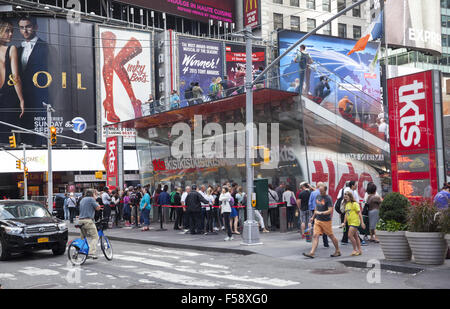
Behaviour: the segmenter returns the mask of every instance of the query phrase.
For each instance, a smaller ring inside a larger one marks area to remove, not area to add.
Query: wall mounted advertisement
[[[437,193],[440,186],[444,181],[443,142],[441,93],[440,87],[434,87],[435,83],[440,84],[440,71],[427,71],[405,76],[389,79],[388,83],[391,153],[393,191],[399,192],[411,199],[415,199],[423,197],[432,197]]]
[[[0,13],[0,18],[6,22],[0,22],[0,33],[8,33],[6,41],[0,44],[4,44],[6,48],[1,51],[0,59],[7,59],[0,70],[6,74],[0,92],[0,120],[20,126],[39,133],[47,134],[47,115],[46,110],[42,103],[51,104],[55,111],[52,115],[52,125],[56,127],[57,133],[89,141],[95,143],[95,111],[94,48],[92,39],[93,31],[93,25],[85,23],[71,24],[65,19],[47,18],[30,16],[25,18],[8,18]],[[46,140],[36,135],[21,134],[19,141],[34,146],[46,145]],[[1,143],[6,143],[11,130],[10,127],[0,126]],[[57,144],[72,144],[72,141],[60,138]],[[20,75],[20,82],[15,76]]]
[[[97,46],[96,50],[97,54],[97,77],[98,85],[97,98],[98,122],[99,141],[105,142],[106,134],[104,126],[137,118],[142,117],[142,104],[146,102],[153,90],[152,45],[151,34],[147,32],[124,30],[116,28],[98,26],[96,38]],[[134,138],[125,138],[124,143],[134,143]]]

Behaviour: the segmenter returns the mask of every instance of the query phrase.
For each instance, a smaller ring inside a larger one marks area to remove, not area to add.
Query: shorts
[[[230,218],[238,217],[238,212],[236,208],[232,207],[232,212],[231,210]]]
[[[306,211],[301,210],[300,213],[300,218],[301,222],[307,225],[311,217],[311,212],[308,210],[304,210]]]
[[[320,221],[316,219],[315,218],[314,228],[314,232],[315,236],[317,234],[321,235],[326,234],[324,235],[332,236],[333,235],[332,226],[332,221]]]

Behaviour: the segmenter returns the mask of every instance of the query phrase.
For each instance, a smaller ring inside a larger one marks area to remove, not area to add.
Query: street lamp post
[[[27,163],[26,156],[26,144],[22,144],[23,148],[23,155],[24,173],[24,200],[28,200],[28,188],[27,184],[26,161]]]
[[[50,130],[52,118],[52,114],[55,110],[52,108],[50,104],[43,103],[43,104],[47,109],[47,126],[48,132],[47,136],[48,156],[48,182],[47,197],[47,201],[48,209],[51,214],[53,213],[53,185],[52,164],[52,147],[50,135]]]

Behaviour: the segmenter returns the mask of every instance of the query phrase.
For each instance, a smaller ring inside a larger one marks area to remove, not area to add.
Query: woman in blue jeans
[[[148,193],[148,189],[144,187],[143,191],[144,195],[140,203],[141,216],[141,220],[143,220],[144,224],[142,231],[147,231],[149,230],[150,220],[149,216],[150,216],[151,205],[150,200],[150,196]]]

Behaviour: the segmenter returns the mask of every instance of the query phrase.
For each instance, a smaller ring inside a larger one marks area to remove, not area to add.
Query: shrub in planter
[[[439,224],[441,232],[445,234],[445,239],[447,240],[447,244],[449,248],[450,246],[450,207],[440,211],[439,220]]]
[[[434,205],[431,199],[424,199],[420,201],[413,203],[408,213],[408,231],[406,232],[406,236],[416,263],[430,265],[440,265],[444,263],[447,250],[447,245],[444,239],[444,234],[440,232],[438,214],[438,210]]]
[[[407,261],[411,259],[411,251],[405,235],[408,209],[410,207],[410,203],[408,199],[399,193],[389,193],[384,199],[380,207],[380,220],[377,226],[377,235],[380,241],[380,244],[384,255],[387,260],[396,261]]]

